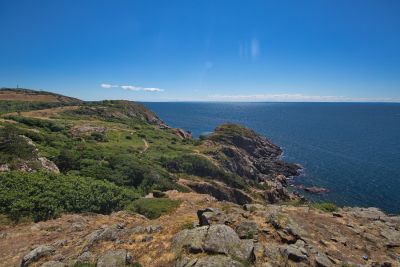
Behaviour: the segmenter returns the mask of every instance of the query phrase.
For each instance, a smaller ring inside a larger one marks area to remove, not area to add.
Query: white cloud
[[[138,87],[130,85],[124,85],[120,86],[120,87],[125,90],[135,91],[139,91],[143,88],[139,87]]]
[[[125,90],[136,91],[157,92],[161,92],[164,91],[163,89],[150,87],[142,87],[130,85],[116,85],[104,83],[103,83],[99,85],[101,86],[100,87],[107,89],[114,88],[120,88]]]
[[[251,95],[211,95],[207,97],[215,100],[226,101],[257,101],[294,102],[400,102],[400,98],[358,98],[342,96],[311,96],[300,94],[255,94]]]
[[[164,89],[156,88],[143,88],[142,90],[150,92],[162,92],[163,90]]]
[[[110,88],[118,87],[118,85],[114,85],[110,84],[102,83],[100,86],[103,88],[109,89]]]

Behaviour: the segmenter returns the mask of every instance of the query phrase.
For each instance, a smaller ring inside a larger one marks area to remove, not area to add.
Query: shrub
[[[17,222],[22,218],[29,217],[35,221],[39,221],[54,218],[64,212],[91,212],[107,214],[113,211],[123,209],[126,203],[137,198],[135,193],[106,181],[99,181],[91,178],[69,175],[60,175],[40,172],[36,173],[12,172],[0,174],[0,213],[6,214],[12,219]]]
[[[91,138],[96,141],[101,142],[106,142],[108,141],[107,137],[105,133],[98,132],[95,132],[91,133]]]
[[[26,139],[19,135],[18,129],[12,126],[7,126],[0,129],[0,163],[8,163],[13,161],[18,158],[24,160],[28,160],[32,158],[36,154],[35,147],[28,144]]]
[[[43,128],[53,132],[57,132],[61,131],[65,128],[64,127],[53,121],[49,120],[44,120],[30,117],[16,116],[8,116],[7,118],[21,123],[29,126]]]
[[[164,198],[169,196],[165,193],[159,190],[153,190],[152,195],[153,193],[153,197],[158,198]]]
[[[313,207],[322,211],[327,212],[334,212],[338,210],[338,206],[337,208],[336,204],[328,202],[320,202],[322,203],[317,203],[313,204]]]
[[[170,213],[180,206],[181,201],[164,198],[142,198],[132,202],[128,207],[130,211],[141,214],[145,216],[150,219],[155,219],[159,217],[163,214]]]

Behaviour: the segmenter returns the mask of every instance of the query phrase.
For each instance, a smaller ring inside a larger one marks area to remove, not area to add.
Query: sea
[[[185,129],[191,131],[195,137],[212,132],[220,124],[228,122],[236,123],[249,127],[281,147],[284,151],[283,158],[286,162],[300,163],[304,168],[304,173],[292,180],[292,189],[300,192],[312,201],[326,201],[333,202],[340,206],[377,207],[391,214],[400,214],[400,103],[235,103],[170,102],[166,103],[143,103],[159,115],[168,125]],[[317,195],[308,193],[297,188],[301,185],[323,187],[329,190],[328,193]]]

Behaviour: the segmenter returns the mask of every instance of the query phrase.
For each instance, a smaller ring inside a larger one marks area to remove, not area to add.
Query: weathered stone
[[[57,247],[60,246],[64,246],[68,244],[68,240],[64,239],[59,239],[61,240],[58,240],[54,242],[53,241],[53,245]]]
[[[246,220],[238,224],[235,230],[241,239],[242,238],[251,239],[255,237],[257,235],[258,231],[258,226],[256,222],[254,221],[248,220]]]
[[[23,257],[22,261],[20,266],[23,267],[29,266],[32,262],[36,261],[42,257],[50,255],[54,253],[56,249],[52,246],[46,245],[41,245],[34,249]]]
[[[160,232],[162,230],[162,226],[160,225],[149,225],[151,226],[147,226],[145,229],[147,233],[153,233]]]
[[[86,251],[91,248],[91,247],[97,243],[105,241],[115,241],[118,237],[118,236],[121,231],[117,226],[113,226],[103,229],[99,229],[94,231],[85,237],[86,242],[86,246],[84,247],[84,251]]]
[[[243,260],[254,260],[254,244],[252,240],[241,240],[235,231],[227,225],[212,225],[210,226],[204,226],[189,230],[185,229],[176,235],[173,240],[173,247],[176,252],[186,249],[190,252],[193,253],[205,252],[211,254],[223,254],[242,259]]]
[[[204,240],[204,247],[205,251],[212,253],[229,254],[229,253],[233,246],[237,246],[240,242],[240,238],[233,229],[225,225],[212,225],[208,230],[208,232]]]
[[[78,256],[77,261],[82,263],[86,263],[90,262],[94,260],[94,256],[91,252],[87,251],[84,252],[80,255]]]
[[[243,267],[245,266],[241,263],[229,257],[221,255],[215,255],[213,256],[208,256],[200,258],[199,258],[193,266],[194,267]],[[189,266],[191,265],[186,265]]]
[[[116,250],[108,251],[100,256],[97,262],[97,267],[122,267],[126,266],[128,259],[127,255],[127,251],[123,249],[120,249]]]
[[[329,267],[333,266],[332,262],[329,259],[325,254],[318,253],[318,254],[315,258],[316,266],[319,267]]]
[[[195,253],[202,252],[203,250],[203,241],[208,231],[208,226],[203,226],[201,227],[195,228],[190,230],[186,229],[178,233],[174,238],[172,242],[172,244],[175,250],[179,250],[182,248],[188,249],[190,252]]]
[[[67,265],[61,262],[57,261],[48,261],[41,265],[41,267],[66,267]]]
[[[243,209],[247,211],[253,212],[257,210],[264,210],[267,208],[263,205],[259,204],[245,204],[244,206],[243,204]]]
[[[298,248],[293,245],[289,245],[285,250],[285,254],[287,255],[289,259],[294,261],[297,262],[303,261],[307,261],[308,259],[307,255],[306,255]]]
[[[197,216],[199,221],[199,225],[201,226],[210,225],[211,223],[212,218],[219,213],[220,214],[222,213],[218,210],[211,208],[205,208],[207,209],[197,211]]]

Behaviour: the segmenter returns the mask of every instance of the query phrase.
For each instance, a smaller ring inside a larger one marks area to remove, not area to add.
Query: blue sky
[[[88,100],[107,99],[126,99],[148,101],[190,101],[194,100],[211,101],[400,101],[400,1],[375,0],[261,1],[209,0],[155,1],[115,0],[111,1],[89,0],[0,0],[0,87],[21,87],[48,90]]]

